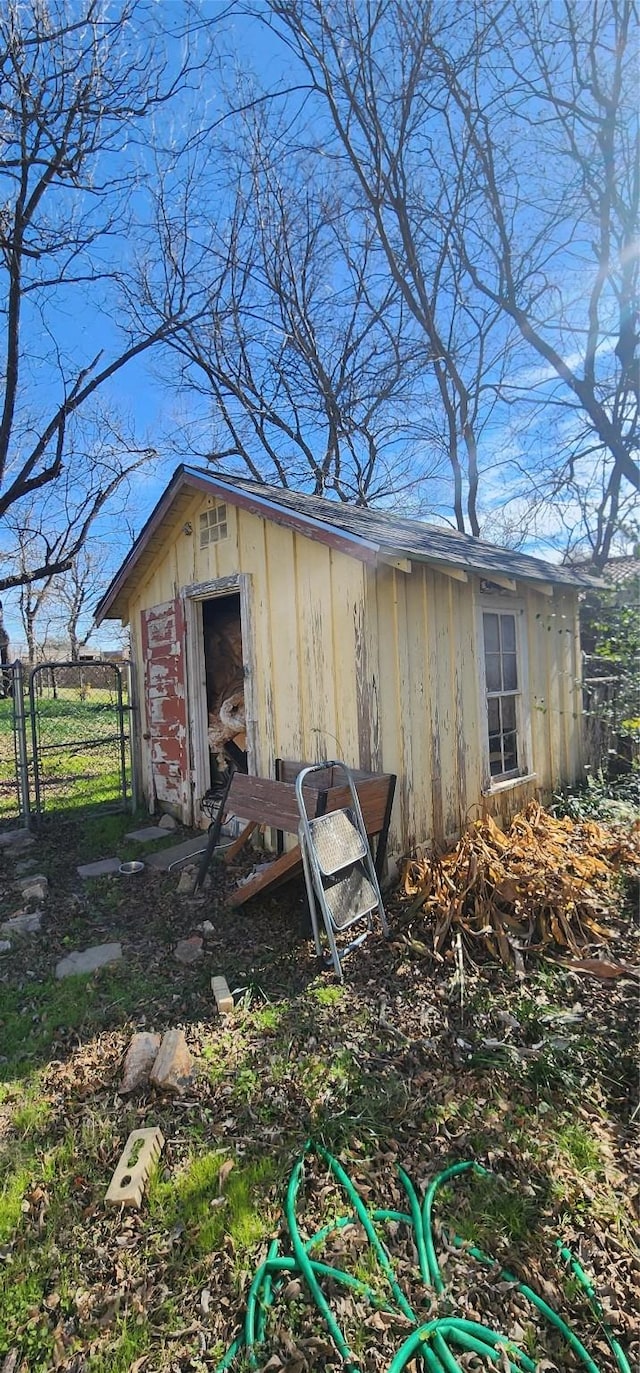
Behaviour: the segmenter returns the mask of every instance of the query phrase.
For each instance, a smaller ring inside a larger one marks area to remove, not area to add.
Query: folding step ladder
[[[296,778],[296,796],[300,816],[299,839],[316,951],[319,957],[323,957],[318,918],[318,906],[322,915],[334,968],[338,979],[343,980],[341,961],[346,954],[363,942],[372,929],[372,913],[377,909],[384,936],[389,934],[378,880],[371,853],[359,799],[351,772],[342,761],[335,760],[304,767]],[[351,806],[309,819],[303,788],[309,774],[334,768],[342,769],[351,794]],[[338,950],[335,937],[366,918],[366,929],[354,939]]]

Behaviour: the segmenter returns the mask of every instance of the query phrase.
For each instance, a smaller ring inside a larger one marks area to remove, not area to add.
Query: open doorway
[[[246,747],[245,682],[241,620],[240,597],[237,593],[210,598],[202,601],[202,620],[207,708],[207,730],[210,764],[210,785],[215,787],[228,766],[229,755],[246,771]]]

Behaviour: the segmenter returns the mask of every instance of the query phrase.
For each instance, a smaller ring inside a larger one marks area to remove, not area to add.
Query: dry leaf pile
[[[627,833],[606,830],[593,821],[573,822],[569,818],[555,819],[538,802],[531,802],[504,833],[489,815],[473,823],[453,850],[446,854],[408,862],[402,881],[406,895],[413,898],[412,911],[422,909],[432,923],[433,951],[438,956],[461,936],[469,953],[486,952],[522,972],[525,954],[552,946],[576,956],[591,944],[609,940],[614,932],[600,922],[611,901],[612,880],[622,864],[640,864],[640,824]]]

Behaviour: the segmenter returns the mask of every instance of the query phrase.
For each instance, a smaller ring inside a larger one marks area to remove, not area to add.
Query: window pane
[[[486,654],[486,687],[488,691],[497,691],[502,688],[501,669],[501,662],[499,654]]]
[[[224,522],[219,524],[219,538],[223,539],[227,537],[228,529],[226,522]]]
[[[511,615],[501,615],[501,628],[502,646],[503,652],[515,652],[516,648],[516,640],[515,617]]]
[[[504,771],[509,772],[517,769],[517,743],[515,731],[504,735]]]
[[[501,698],[502,714],[502,732],[515,731],[516,725],[516,706],[515,697],[511,696],[505,696]]]
[[[503,687],[504,691],[511,690],[516,690],[518,685],[517,676],[517,660],[515,654],[505,653],[502,657]]]
[[[500,740],[498,736],[494,741],[495,746],[492,748],[492,741],[490,737],[490,752],[489,756],[490,770],[490,774],[493,776],[501,774],[503,770],[502,757],[500,746]]]
[[[487,613],[483,615],[484,633],[484,639],[485,651],[488,653],[495,653],[499,652],[500,645],[499,636],[499,618],[497,614]]]
[[[221,504],[216,509],[217,519],[218,523],[223,523],[226,519],[226,504]]]
[[[490,734],[499,734],[501,729],[500,722],[500,704],[498,698],[489,698],[487,703],[488,707],[488,726]]]

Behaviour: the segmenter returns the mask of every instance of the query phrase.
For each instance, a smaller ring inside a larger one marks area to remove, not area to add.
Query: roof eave
[[[451,563],[436,554],[398,548],[394,552],[396,556],[431,566],[445,573],[455,574],[463,572],[487,581],[505,578],[512,582],[527,583],[533,585],[547,583],[550,587],[557,586],[576,591],[585,590],[593,586],[602,587],[608,585],[600,579],[586,575],[580,578],[553,575],[552,565],[548,564],[546,569],[535,567],[530,571],[512,568],[506,563],[498,569],[489,569],[469,561],[462,561]]]
[[[120,596],[150,541],[183,488],[221,496],[234,505],[315,539],[370,565],[397,560],[399,566],[413,562],[422,563],[462,580],[471,575],[491,580],[491,570],[464,559],[450,561],[436,554],[406,548],[386,546],[286,506],[254,490],[250,491],[216,475],[182,464],[175,471],[168,485],[96,608],[95,621],[99,625],[107,618],[124,618],[123,607],[116,608]],[[575,591],[607,587],[607,583],[591,575],[552,576],[551,565],[522,570],[513,568],[506,562],[494,571],[518,582],[571,588]]]
[[[375,565],[381,550],[379,544],[303,513],[291,510],[258,493],[249,492],[212,474],[210,476],[182,464],[174,473],[168,486],[152,512],[138,537],[97,606],[94,619],[99,626],[106,618],[123,618],[115,610],[115,603],[153,535],[169,512],[176,498],[184,487],[225,498],[234,505],[283,525],[324,543],[361,561]]]
[[[122,616],[109,614],[117,597],[121,591],[157,527],[168,513],[178,492],[184,484],[184,469],[181,465],[175,471],[168,485],[151,513],[137,538],[113,578],[109,586],[96,607],[94,614],[95,623],[99,626],[106,618],[122,618]]]

